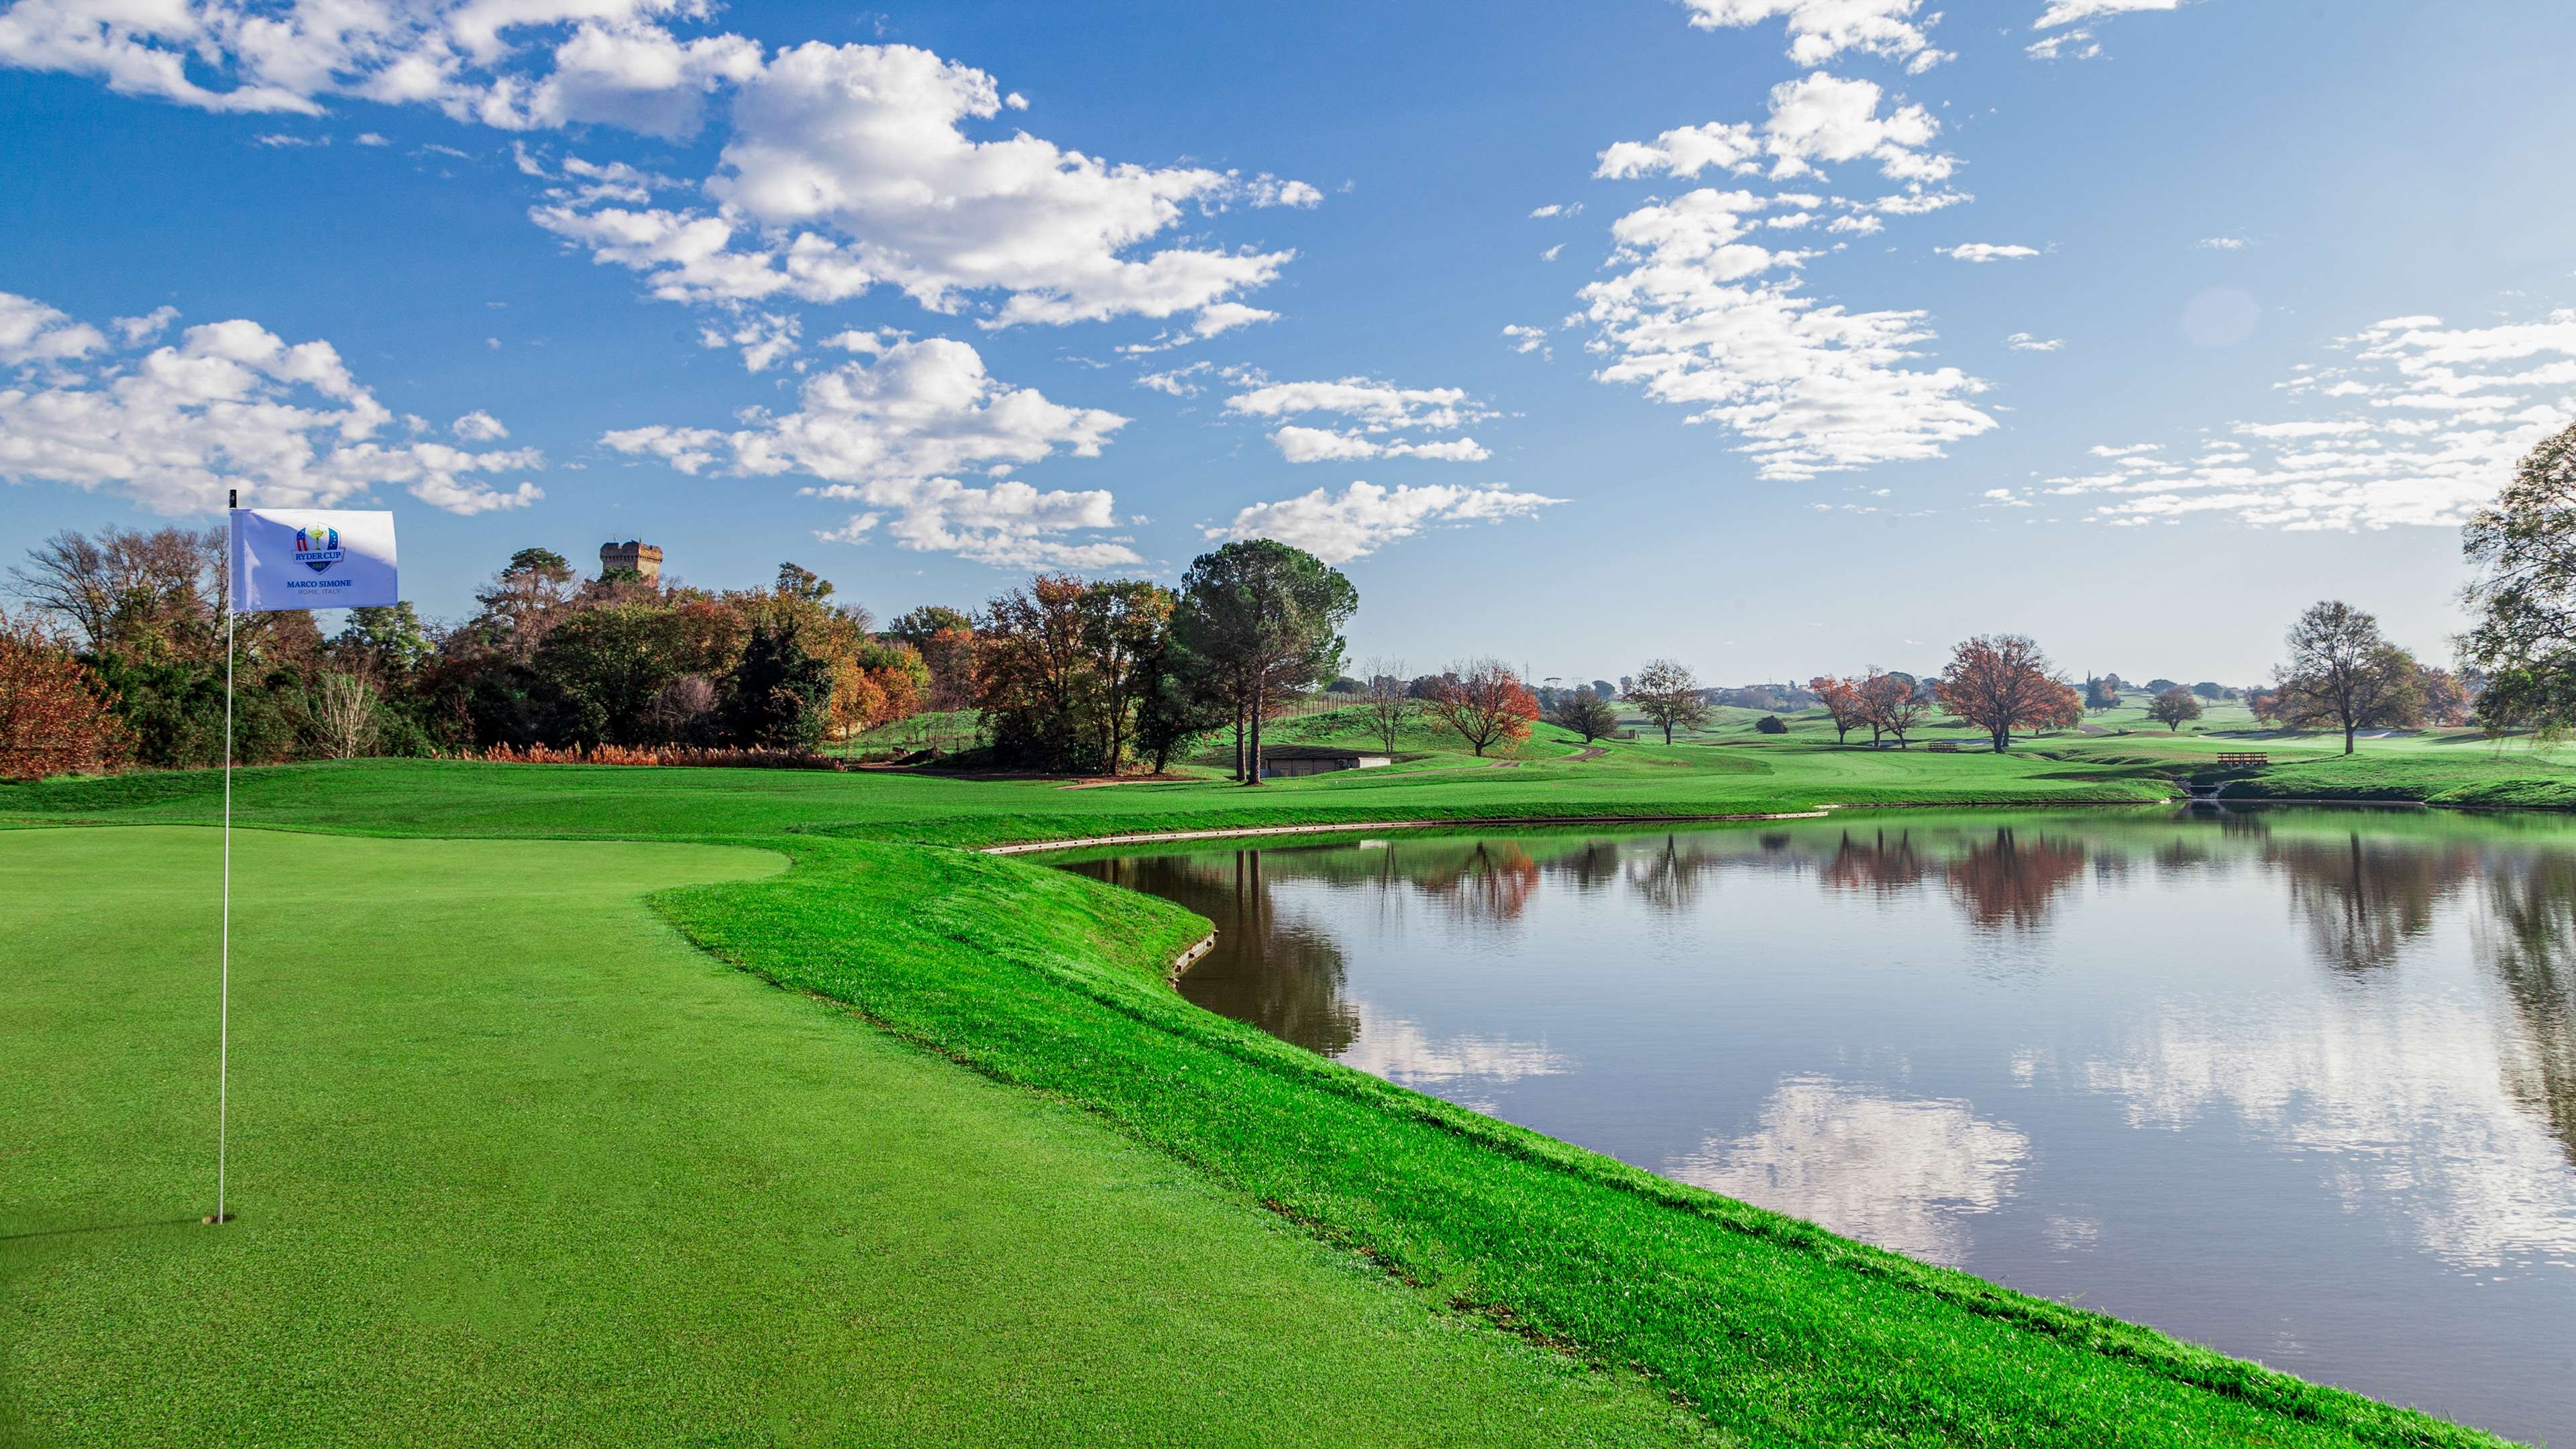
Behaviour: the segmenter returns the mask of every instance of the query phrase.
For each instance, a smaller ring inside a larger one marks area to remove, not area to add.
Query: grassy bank
[[[1163,828],[1369,819],[1726,813],[1913,801],[2133,800],[2163,794],[2160,766],[2027,757],[1630,744],[1601,759],[1387,778],[1336,775],[1248,790],[1200,783],[1069,791],[1038,783],[748,772],[374,764],[245,774],[237,801],[244,819],[293,827],[466,836],[655,836],[768,844],[794,857],[787,875],[666,891],[659,906],[691,939],[756,974],[848,1007],[889,1033],[1098,1121],[1326,1245],[1351,1249],[1415,1289],[1415,1298],[1648,1380],[1729,1442],[1799,1444],[2476,1444],[2486,1437],[1859,1245],[1351,1072],[1189,1007],[1162,985],[1162,964],[1206,927],[1179,910],[1041,867],[939,847]],[[0,790],[0,818],[202,822],[214,801],[202,778],[163,777]]]

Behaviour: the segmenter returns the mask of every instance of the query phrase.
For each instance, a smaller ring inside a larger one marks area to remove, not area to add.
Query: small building
[[[1260,774],[1265,778],[1303,776],[1343,770],[1382,767],[1391,764],[1391,757],[1342,747],[1295,744],[1265,745],[1260,750]]]
[[[600,563],[603,576],[612,570],[623,569],[635,571],[647,585],[657,583],[664,552],[658,546],[631,540],[623,543],[612,542],[603,544],[599,552]]]

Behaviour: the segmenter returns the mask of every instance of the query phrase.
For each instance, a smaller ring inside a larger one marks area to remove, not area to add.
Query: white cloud
[[[2006,345],[2013,350],[2040,352],[2054,352],[2064,347],[2063,339],[2043,339],[2027,332],[2016,332],[2005,339]]]
[[[1532,219],[1542,219],[1559,217],[1570,218],[1580,214],[1584,208],[1582,202],[1563,204],[1549,204],[1536,207],[1527,214]]]
[[[2195,244],[2198,248],[2221,250],[2237,250],[2249,245],[2246,238],[2235,236],[2215,236],[2202,239]]]
[[[1114,540],[1076,541],[1066,535],[1116,527],[1112,495],[1104,490],[1043,492],[1003,474],[1060,452],[1093,457],[1126,419],[1106,410],[1065,407],[1030,389],[1009,387],[990,378],[976,349],[962,341],[940,338],[909,340],[891,334],[845,333],[830,340],[866,356],[807,380],[796,412],[777,416],[751,409],[735,431],[656,425],[609,432],[601,443],[624,454],[659,457],[685,474],[715,471],[758,477],[799,474],[819,481],[808,493],[891,514],[885,530],[904,548],[948,552],[1008,567],[1103,567],[1140,561],[1131,548]],[[882,514],[858,514],[838,536],[855,538],[875,528]],[[949,475],[977,471],[1001,480],[974,488]]]
[[[478,409],[456,419],[449,430],[458,438],[473,442],[487,442],[507,439],[508,430],[487,411]]]
[[[1563,251],[1564,243],[1559,243],[1549,247],[1541,255],[1541,259],[1546,262],[1554,262]]]
[[[372,147],[384,147],[390,144],[387,138],[377,132],[360,132],[355,139],[355,143],[361,146]]]
[[[2049,0],[2046,8],[2034,24],[2033,29],[2049,29],[2118,14],[2148,11],[2170,11],[2178,8],[2179,0]]]
[[[2050,60],[2061,59],[2087,60],[2097,58],[2104,52],[2089,28],[2078,28],[2044,38],[2025,47],[2025,53],[2033,58]]]
[[[1743,176],[1762,172],[1777,180],[1814,174],[1818,166],[1872,159],[1887,178],[1917,183],[1943,181],[1957,167],[1956,158],[1925,150],[1939,131],[1939,123],[1922,104],[1904,104],[1880,115],[1883,92],[1875,83],[1817,73],[1772,87],[1767,118],[1761,124],[1714,122],[1664,131],[1652,142],[1617,142],[1599,154],[1595,177],[1615,179],[1661,173],[1692,178],[1711,166]]]
[[[1540,508],[1566,501],[1515,490],[1503,484],[1481,486],[1445,485],[1384,487],[1356,480],[1336,495],[1322,488],[1294,498],[1251,505],[1241,510],[1229,525],[1204,531],[1210,539],[1268,538],[1304,549],[1331,565],[1346,562],[1434,526],[1487,522],[1534,515]]]
[[[34,363],[63,363],[79,359],[108,346],[106,337],[98,328],[78,321],[45,303],[0,291],[0,366],[18,367]]]
[[[1197,396],[1201,390],[1200,385],[1191,379],[1212,369],[1212,364],[1203,360],[1186,366],[1158,373],[1143,374],[1136,379],[1136,385],[1172,396],[1185,398]]]
[[[124,344],[130,347],[157,339],[179,315],[176,307],[165,305],[139,316],[114,318],[112,322]]]
[[[236,319],[187,328],[177,343],[134,354],[151,332],[136,333],[124,356],[108,356],[105,335],[31,299],[0,293],[0,361],[20,368],[17,382],[0,386],[0,477],[116,492],[163,513],[182,514],[218,508],[227,488],[242,488],[258,505],[327,507],[387,485],[403,485],[415,498],[452,512],[473,513],[524,506],[544,496],[531,482],[505,492],[472,475],[542,468],[536,450],[472,451],[430,442],[390,444],[374,440],[395,418],[349,371],[327,341],[290,344],[251,321]]]
[[[713,350],[738,345],[746,371],[760,373],[798,350],[802,324],[791,314],[745,311],[733,317],[730,326],[710,324],[700,326],[699,345]]]
[[[1950,247],[1934,247],[1935,253],[1972,263],[1987,263],[2000,260],[2025,258],[2041,254],[2035,248],[2014,244],[1968,243]]]
[[[1799,65],[1822,65],[1846,50],[1857,49],[1905,64],[1908,71],[1917,74],[1953,56],[1930,46],[1924,30],[1940,18],[1938,11],[1917,21],[1922,0],[1684,0],[1691,10],[1690,24],[1698,28],[1751,26],[1775,17],[1785,19],[1791,42],[1788,53]]]
[[[1880,216],[1864,213],[1853,213],[1839,216],[1828,222],[1826,228],[1829,232],[1862,235],[1875,234],[1883,229],[1885,223]]]
[[[1549,333],[1547,328],[1529,325],[1511,324],[1501,329],[1501,335],[1511,342],[1513,352],[1521,354],[1539,352],[1544,356],[1553,355],[1545,343]]]
[[[2561,309],[2531,322],[2451,329],[2430,315],[2390,318],[2335,342],[2341,360],[2324,366],[2301,366],[2280,389],[2295,402],[2342,405],[2310,416],[2232,422],[2225,440],[2184,464],[2154,461],[2137,448],[2093,450],[2114,462],[2110,471],[2049,479],[2053,494],[2101,497],[2094,514],[2108,522],[2133,524],[2215,512],[2259,526],[2299,529],[2383,528],[2399,524],[2452,527],[2490,499],[2532,445],[2576,416],[2576,309]]]
[[[1907,365],[1931,336],[1918,311],[1850,312],[1799,293],[1796,271],[1812,253],[1776,251],[1746,240],[1749,216],[1786,199],[1704,189],[1635,210],[1614,224],[1619,273],[1582,289],[1586,316],[1598,329],[1591,347],[1609,359],[1594,375],[1605,381],[1639,383],[1655,399],[1694,408],[1690,421],[1721,423],[1742,435],[1765,477],[1791,480],[1888,461],[1939,456],[1945,444],[1992,429],[1996,422],[1965,400],[1986,385],[1954,367],[1919,369]]]
[[[589,197],[553,201],[531,211],[534,220],[603,261],[644,272],[656,297],[680,301],[843,300],[878,285],[896,286],[933,312],[983,310],[986,327],[1195,313],[1189,336],[1203,337],[1275,315],[1228,299],[1270,281],[1293,254],[1177,245],[1130,255],[1181,222],[1184,203],[1215,210],[1236,199],[1259,205],[1311,206],[1321,199],[1314,187],[1265,175],[1246,183],[1230,172],[1106,163],[1021,132],[1003,140],[975,141],[961,127],[993,116],[1002,104],[991,76],[916,48],[809,44],[783,51],[739,85],[720,166],[704,187],[716,206],[653,207],[634,195],[613,206]]]
[[[1264,383],[1227,399],[1226,412],[1241,416],[1283,419],[1313,413],[1337,414],[1348,421],[1339,429],[1287,424],[1269,434],[1282,456],[1291,463],[1395,457],[1413,457],[1446,461],[1483,461],[1490,453],[1469,437],[1431,441],[1385,436],[1400,428],[1446,433],[1494,416],[1457,388],[1407,389],[1363,376],[1329,381]]]
[[[727,121],[718,165],[697,199],[656,208],[638,186],[569,188],[532,212],[534,220],[605,262],[645,272],[655,296],[688,301],[843,300],[878,284],[899,288],[935,312],[977,311],[986,326],[1194,314],[1207,335],[1227,325],[1213,309],[1271,280],[1294,253],[1173,239],[1187,208],[1315,207],[1319,188],[1275,175],[1114,162],[1060,147],[1025,131],[981,141],[966,130],[1028,104],[982,71],[910,46],[803,44],[775,51],[735,33],[682,38],[667,27],[710,17],[707,0],[383,0],[251,10],[237,0],[23,0],[0,13],[0,64],[97,76],[117,91],[217,110],[319,114],[327,97],[435,106],[455,120],[515,131],[596,123],[667,139],[696,134],[711,100],[723,96]]]

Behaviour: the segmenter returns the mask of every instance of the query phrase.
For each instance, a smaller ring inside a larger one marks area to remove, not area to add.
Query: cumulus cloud
[[[1586,317],[1597,330],[1590,347],[1607,359],[1595,375],[1604,381],[1640,384],[1652,398],[1693,408],[1690,421],[1720,423],[1741,435],[1765,478],[1796,479],[1883,462],[1939,456],[1945,444],[1994,428],[1995,420],[1966,401],[1986,385],[1956,368],[1910,366],[1931,336],[1920,311],[1848,311],[1799,292],[1798,270],[1812,254],[1772,249],[1748,238],[1755,215],[1790,199],[1703,189],[1637,209],[1614,224],[1616,274],[1582,289]]]
[[[720,164],[703,189],[714,205],[645,205],[642,197],[554,200],[531,211],[534,220],[605,262],[644,272],[655,295],[677,301],[842,300],[879,285],[896,287],[936,313],[976,312],[985,327],[1195,313],[1190,335],[1204,337],[1274,315],[1230,299],[1269,282],[1294,253],[1150,243],[1182,222],[1185,205],[1218,210],[1234,199],[1257,205],[1313,206],[1321,197],[1310,185],[1189,167],[1156,168],[1104,162],[1025,133],[979,142],[962,127],[995,115],[1003,104],[992,76],[913,47],[805,44],[781,52],[738,84]]]
[[[598,261],[643,272],[654,296],[695,302],[840,301],[876,286],[896,287],[938,313],[975,312],[985,326],[1194,315],[1201,336],[1268,315],[1215,310],[1271,280],[1294,253],[1175,239],[1183,218],[1241,206],[1311,208],[1323,199],[1315,185],[1275,175],[1114,162],[1061,147],[1025,131],[982,140],[967,131],[1028,104],[983,72],[914,47],[811,42],[774,51],[734,33],[682,37],[670,27],[710,16],[705,0],[424,0],[253,9],[239,0],[137,6],[126,0],[24,0],[0,13],[0,64],[94,75],[116,90],[217,110],[317,114],[328,97],[435,106],[458,121],[521,132],[591,123],[669,139],[696,135],[720,100],[726,121],[717,169],[687,195],[652,203],[657,177],[558,189],[531,217]]]
[[[1934,247],[1935,253],[1971,263],[1985,263],[2040,255],[2038,249],[2016,244],[1966,243],[1950,247]]]
[[[0,366],[18,367],[33,363],[62,363],[77,360],[107,347],[107,338],[98,328],[76,320],[45,303],[8,293],[0,293]]]
[[[1104,567],[1141,561],[1122,541],[1070,537],[1117,526],[1109,491],[1041,491],[1006,474],[1060,452],[1092,457],[1127,419],[1104,410],[1061,406],[1031,388],[1012,388],[990,377],[977,350],[960,340],[846,332],[830,342],[862,354],[861,359],[807,379],[796,411],[778,415],[749,409],[735,430],[652,425],[606,433],[601,443],[629,456],[660,458],[682,473],[769,477],[793,474],[817,480],[806,493],[863,507],[836,536],[855,539],[882,524],[899,545],[1011,567]],[[999,481],[972,487],[952,475],[974,471]]]
[[[1710,123],[1667,130],[1650,142],[1619,141],[1599,154],[1595,177],[1615,179],[1655,174],[1694,177],[1711,167],[1742,175],[1765,174],[1776,180],[1815,174],[1820,166],[1870,159],[1887,178],[1916,183],[1944,181],[1956,168],[1956,158],[1926,149],[1939,132],[1939,121],[1921,104],[1903,104],[1881,114],[1884,91],[1873,82],[1819,73],[1775,86],[1770,93],[1768,115],[1761,123]]]
[[[1566,501],[1515,490],[1506,484],[1402,486],[1391,489],[1356,480],[1336,495],[1321,487],[1298,497],[1247,506],[1228,525],[1204,530],[1210,539],[1268,538],[1304,549],[1330,564],[1341,564],[1435,526],[1488,522],[1533,515],[1541,508]]]
[[[2006,346],[2014,350],[2038,352],[2054,352],[2064,347],[2063,339],[2044,339],[2027,332],[2016,332],[2005,338]]]
[[[2203,238],[2195,244],[2198,248],[2220,250],[2238,250],[2248,245],[2247,238],[2228,235]]]
[[[508,438],[507,428],[488,412],[478,409],[456,419],[449,429],[455,436],[466,441],[479,442],[499,441]]]
[[[1237,416],[1283,419],[1316,413],[1336,415],[1344,421],[1332,429],[1292,424],[1276,428],[1269,436],[1284,458],[1291,463],[1395,457],[1412,457],[1448,461],[1482,461],[1491,455],[1471,438],[1428,440],[1389,436],[1400,429],[1449,433],[1494,415],[1456,388],[1405,388],[1363,376],[1329,381],[1263,383],[1227,399],[1226,412]]]
[[[2313,410],[2308,416],[2237,420],[2188,460],[2170,460],[2152,446],[2095,447],[2107,469],[2048,479],[2050,493],[2095,499],[2094,515],[2115,525],[2165,521],[2195,514],[2221,514],[2255,525],[2305,530],[2457,525],[2511,477],[2515,462],[2543,437],[2576,419],[2576,309],[2561,309],[2529,322],[2451,328],[2434,316],[2407,316],[2381,321],[2333,344],[2335,361],[2297,368],[2279,390]]]
[[[1689,24],[1702,29],[1750,26],[1775,18],[1785,19],[1790,42],[1788,54],[1800,65],[1820,65],[1848,50],[1861,50],[1904,65],[1910,73],[1919,73],[1954,56],[1931,46],[1924,31],[1940,18],[1938,12],[1918,19],[1922,0],[1684,0],[1692,12]]]
[[[1501,329],[1501,334],[1511,345],[1514,353],[1525,354],[1537,352],[1544,357],[1552,356],[1552,352],[1547,346],[1548,329],[1540,326],[1516,324],[1509,324]]]
[[[0,477],[115,492],[168,515],[219,508],[227,488],[240,488],[261,506],[328,506],[395,484],[435,507],[466,514],[524,506],[544,496],[532,482],[503,491],[476,475],[538,469],[543,462],[536,450],[468,450],[433,442],[378,442],[394,415],[353,377],[329,342],[288,343],[255,323],[238,319],[187,328],[177,343],[139,352],[157,325],[117,352],[101,332],[31,299],[0,293],[0,364],[15,368],[15,380],[0,384]]]

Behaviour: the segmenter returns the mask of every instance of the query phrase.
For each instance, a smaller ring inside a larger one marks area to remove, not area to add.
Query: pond
[[[2576,1440],[2576,819],[2281,806],[2256,811],[1847,812],[1826,820],[1649,832],[1557,829],[1253,844],[1069,860],[1066,867],[1172,900],[1217,922],[1218,945],[1181,979],[1189,999],[1365,1071],[1854,1237],[2133,1320],[2292,1372],[2527,1439]]]

